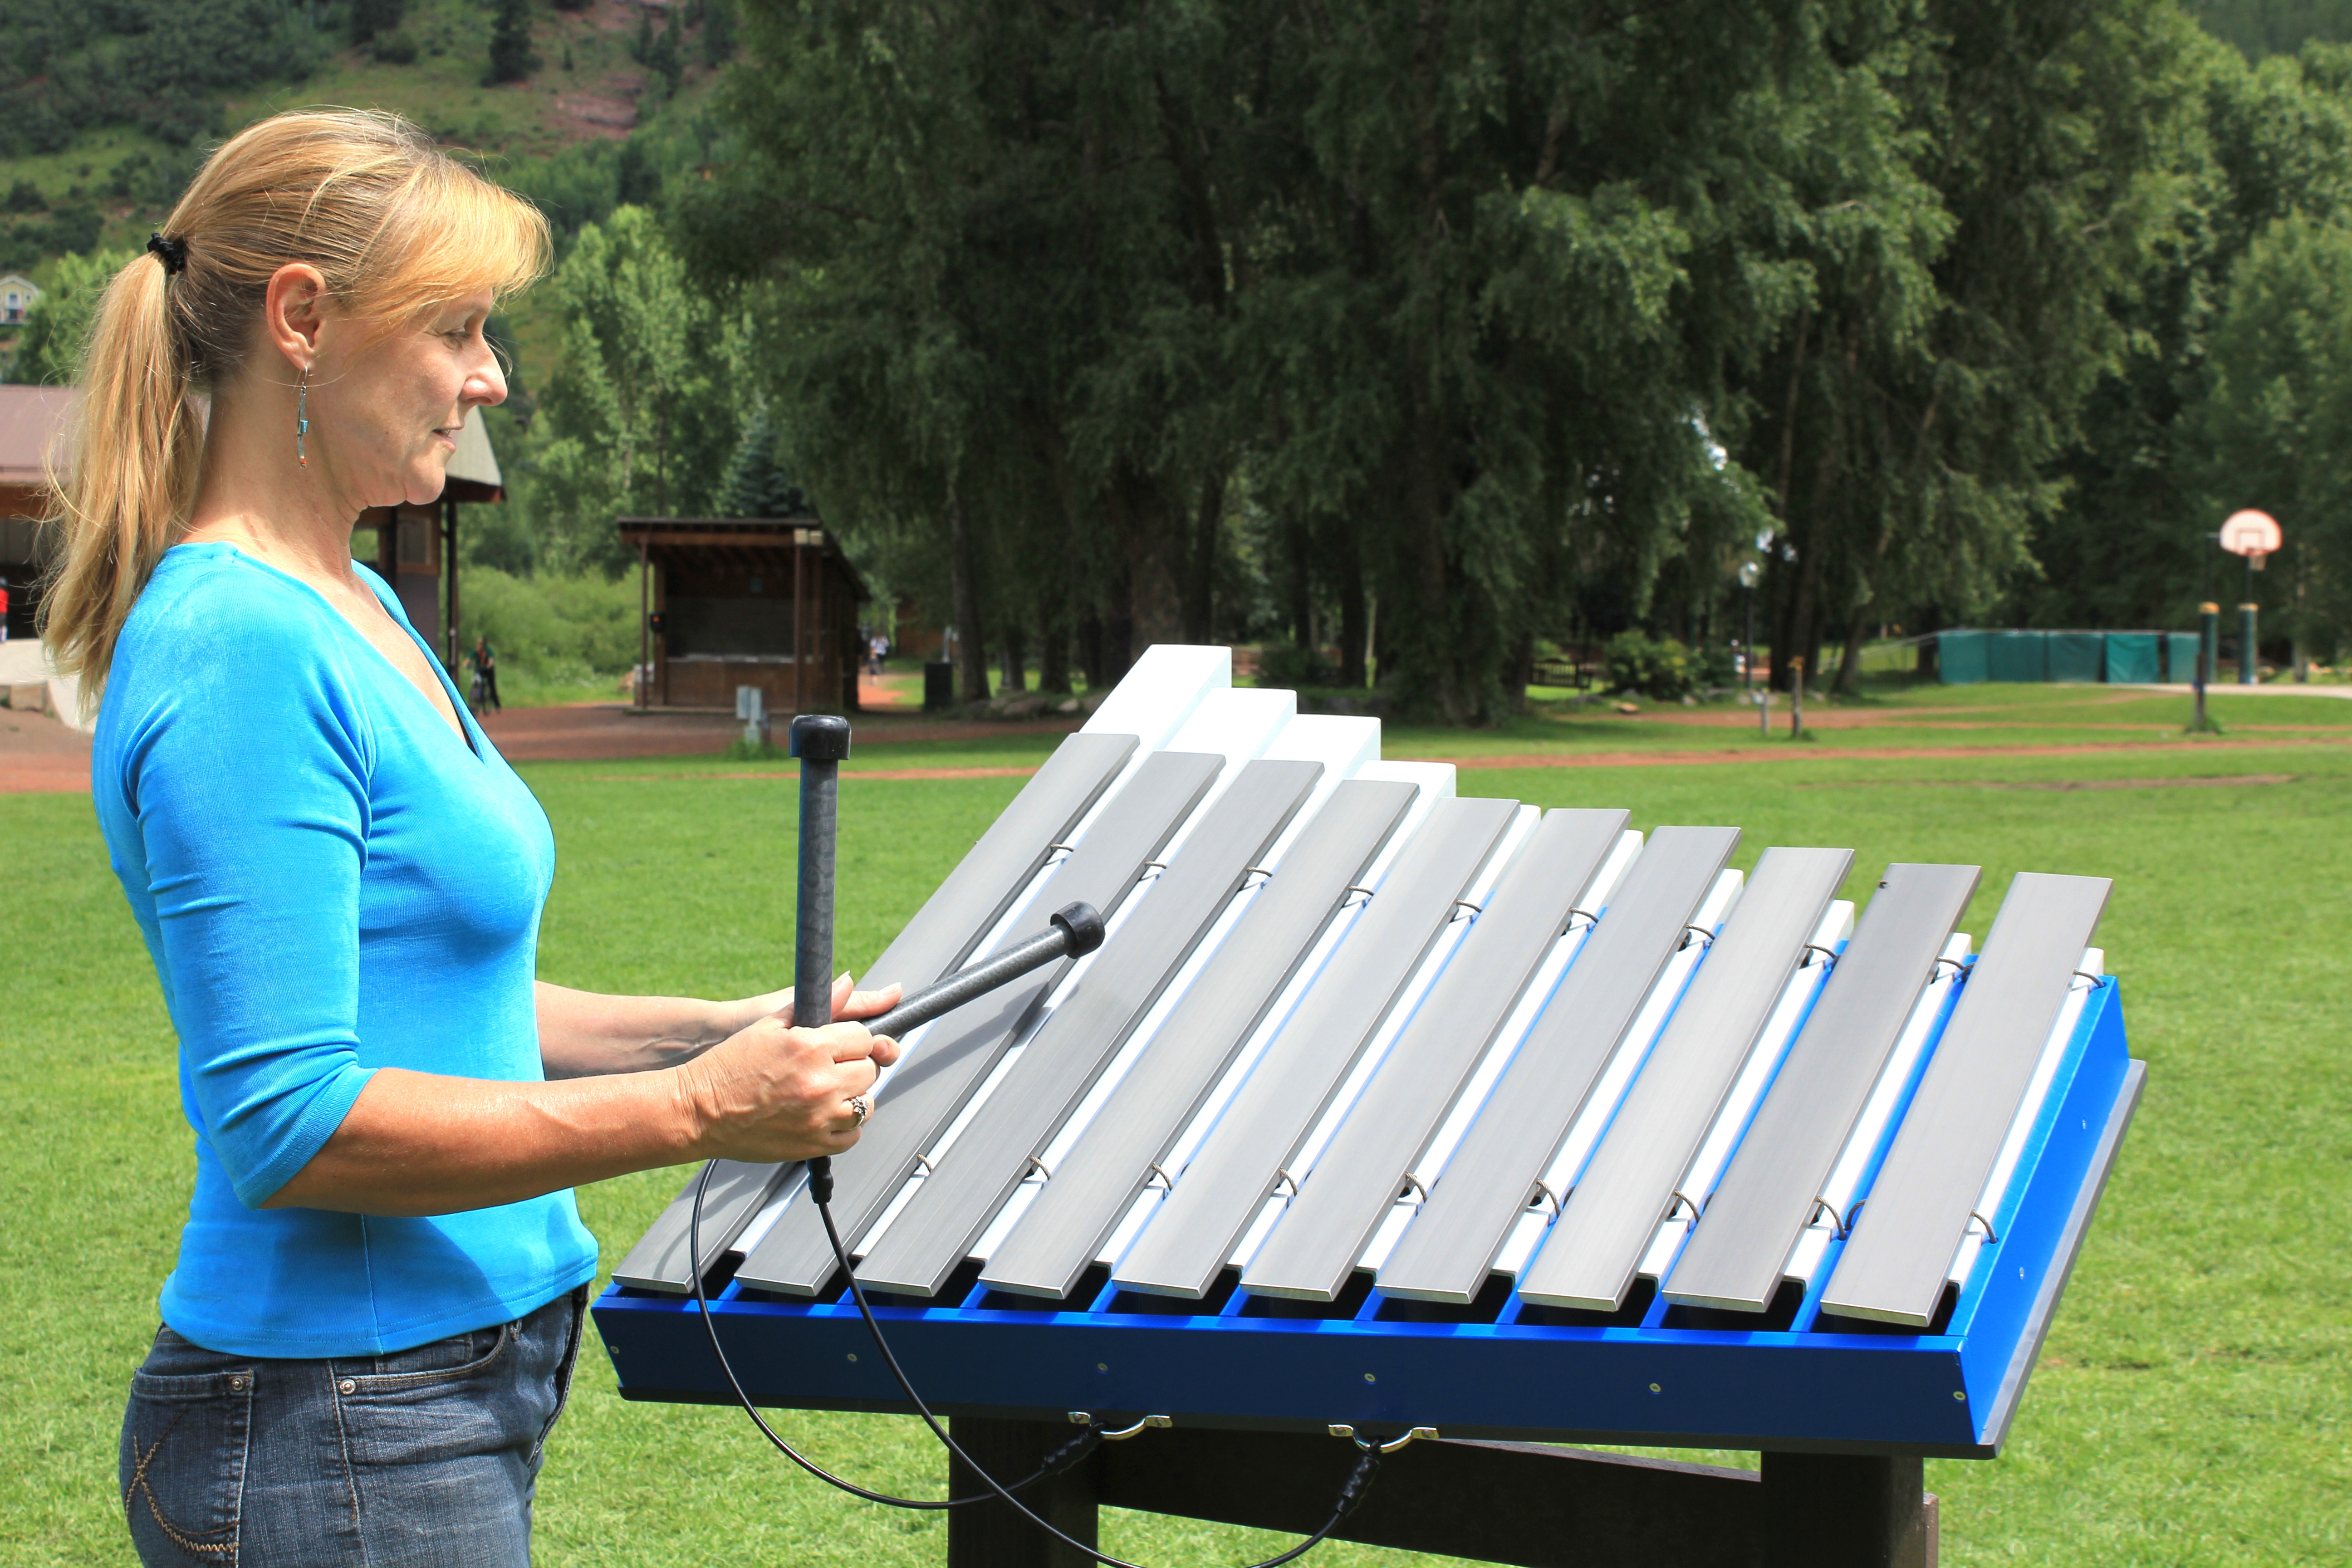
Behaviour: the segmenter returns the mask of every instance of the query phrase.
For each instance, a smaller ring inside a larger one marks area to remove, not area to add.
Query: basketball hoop
[[[2266,513],[2252,509],[2235,512],[2225,521],[2216,538],[2223,550],[2248,558],[2252,570],[2263,570],[2266,556],[2281,548],[2282,535],[2278,523]]]

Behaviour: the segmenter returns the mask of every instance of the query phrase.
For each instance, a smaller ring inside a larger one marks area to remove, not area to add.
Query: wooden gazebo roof
[[[790,569],[793,550],[820,547],[824,560],[845,576],[860,602],[871,596],[858,574],[819,519],[811,518],[747,519],[622,518],[615,521],[623,542],[674,560],[677,558],[761,572]]]

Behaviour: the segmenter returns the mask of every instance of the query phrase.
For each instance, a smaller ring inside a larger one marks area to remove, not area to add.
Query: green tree
[[[530,0],[497,0],[489,44],[488,85],[495,85],[526,79],[538,63],[531,50]]]
[[[716,503],[728,460],[739,442],[743,417],[734,390],[740,381],[744,346],[741,321],[688,285],[682,264],[646,210],[624,205],[603,224],[585,226],[550,286],[564,324],[563,356],[541,396],[524,457],[542,565],[560,573],[592,565],[616,571],[626,563],[613,527],[622,515],[707,515]]]
[[[132,258],[132,252],[101,250],[85,254],[68,254],[56,263],[49,285],[31,310],[7,369],[7,381],[31,384],[68,384],[78,380],[81,355],[100,295],[112,277]]]

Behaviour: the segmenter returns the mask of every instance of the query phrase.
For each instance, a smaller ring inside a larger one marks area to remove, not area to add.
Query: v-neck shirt
[[[593,1277],[595,1248],[569,1191],[459,1214],[407,1218],[259,1206],[319,1152],[377,1068],[516,1082],[542,1079],[533,986],[538,928],[555,864],[547,816],[443,680],[466,731],[462,738],[406,675],[315,589],[225,542],[170,549],[141,595],[118,641],[96,728],[92,794],[110,858],[154,963],[178,1039],[181,1103],[195,1135],[196,1181],[176,1267],[162,1289],[163,1320],[191,1342],[225,1353],[312,1358],[379,1354],[521,1317]],[[416,637],[394,595],[361,572],[397,626]]]

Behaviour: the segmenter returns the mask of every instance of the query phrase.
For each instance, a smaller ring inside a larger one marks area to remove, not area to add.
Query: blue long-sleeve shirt
[[[468,717],[462,741],[423,694],[313,589],[228,545],[205,542],[170,549],[138,600],[117,645],[97,725],[92,791],[110,856],[155,963],[178,1039],[182,1104],[195,1134],[196,1179],[177,1265],[161,1293],[163,1321],[194,1343],[226,1353],[318,1358],[384,1353],[523,1315],[593,1277],[596,1252],[569,1192],[456,1215],[387,1218],[262,1204],[306,1164],[335,1131],[376,1068],[520,1082],[542,1079],[533,990],[537,928],[553,872],[553,840],[543,811]],[[395,597],[363,572],[394,619],[410,629]]]

